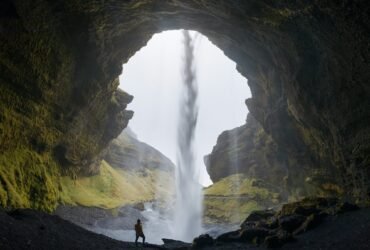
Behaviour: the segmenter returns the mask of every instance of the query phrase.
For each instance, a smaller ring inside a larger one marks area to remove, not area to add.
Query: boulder
[[[336,210],[338,205],[339,200],[336,198],[311,197],[310,197],[307,197],[299,201],[286,204],[283,205],[280,212],[279,213],[280,216],[287,215],[297,214],[305,216],[308,216],[312,214],[318,214],[324,211]]]
[[[350,202],[343,202],[343,203],[339,205],[338,209],[338,213],[342,213],[352,211],[354,211],[359,209],[359,206],[358,206],[354,204],[348,203]]]
[[[189,243],[184,242],[177,240],[162,238],[163,243],[164,243],[163,247],[166,249],[170,249],[185,250],[189,249],[191,246],[191,244]]]
[[[206,234],[203,234],[197,237],[193,240],[193,245],[192,243],[193,248],[200,248],[208,246],[212,246],[214,244],[214,240],[213,239],[210,235]]]
[[[257,222],[264,220],[267,220],[271,218],[275,215],[275,211],[271,210],[263,210],[261,211],[253,211],[244,221],[241,225],[242,230],[243,229],[251,227],[252,225],[256,225],[256,221]]]
[[[229,232],[219,235],[216,239],[216,241],[221,242],[237,242],[241,241],[240,234],[240,230],[238,230]]]
[[[323,219],[328,215],[326,213],[322,213],[320,214],[312,214],[306,218],[306,219],[301,225],[301,226],[294,231],[294,235],[297,235],[307,231],[317,226],[322,223]]]
[[[280,247],[286,243],[291,241],[294,240],[293,235],[289,233],[284,231],[280,231],[276,234],[271,236],[267,236],[264,241],[266,247],[271,248],[276,248]]]
[[[306,217],[301,215],[295,214],[291,215],[289,215],[283,216],[279,218],[279,226],[284,230],[289,231],[287,232],[292,232],[298,228],[306,219]]]
[[[241,241],[248,242],[259,242],[266,237],[271,235],[273,233],[269,230],[264,228],[253,228],[249,229],[245,229],[240,231],[240,237]]]

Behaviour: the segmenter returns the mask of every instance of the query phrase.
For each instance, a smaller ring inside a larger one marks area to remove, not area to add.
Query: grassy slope
[[[265,208],[267,204],[271,204],[278,203],[278,194],[270,191],[266,188],[255,186],[256,180],[247,178],[244,174],[235,174],[222,179],[204,190],[204,204],[205,218],[206,222],[217,222],[240,223],[252,211]]]
[[[156,198],[163,199],[167,196],[171,195],[172,190],[163,185],[157,185],[157,181],[161,181],[163,183],[170,183],[173,181],[171,176],[168,172],[146,169],[145,172],[123,170],[111,167],[107,162],[103,161],[101,167],[100,174],[94,176],[81,178],[74,180],[69,177],[62,177],[61,186],[62,184],[62,196],[61,194],[62,203],[74,205],[93,206],[107,209],[114,208],[119,206],[152,200]],[[154,197],[158,189],[159,197]]]

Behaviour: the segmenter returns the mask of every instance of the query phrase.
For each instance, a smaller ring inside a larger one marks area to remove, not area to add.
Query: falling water
[[[202,229],[202,197],[201,186],[198,181],[198,172],[195,165],[194,136],[197,123],[198,111],[197,101],[198,95],[198,91],[195,72],[193,67],[194,61],[193,46],[194,42],[188,31],[183,31],[184,40],[183,41],[184,46],[183,79],[183,83],[180,101],[180,109],[177,134],[177,165],[176,186],[177,184],[174,233],[176,238],[185,241],[190,241],[196,236],[200,234]]]

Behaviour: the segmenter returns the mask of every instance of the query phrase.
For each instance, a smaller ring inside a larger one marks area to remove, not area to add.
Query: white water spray
[[[193,68],[194,56],[193,40],[188,31],[183,31],[184,41],[183,40],[184,48],[183,83],[180,102],[180,110],[177,135],[177,165],[176,184],[177,184],[174,232],[176,238],[185,241],[191,241],[194,237],[199,235],[202,231],[202,188],[198,181],[198,170],[195,165],[194,139],[195,129],[197,124],[198,112],[197,97],[198,99],[198,91],[195,72]]]

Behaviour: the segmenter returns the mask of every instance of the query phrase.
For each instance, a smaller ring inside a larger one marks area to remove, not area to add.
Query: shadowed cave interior
[[[139,182],[149,183],[146,179],[161,175],[171,184],[171,163],[155,149],[138,141],[125,130],[134,113],[126,109],[134,97],[117,88],[123,64],[149,41],[152,35],[162,31],[180,29],[195,30],[203,34],[237,64],[237,69],[247,80],[253,96],[245,101],[249,111],[246,125],[222,133],[212,151],[204,160],[214,185],[208,192],[212,194],[236,195],[233,184],[241,178],[244,186],[265,209],[275,204],[278,211],[253,212],[246,218],[237,218],[238,229],[227,234],[198,237],[185,247],[216,247],[248,249],[281,246],[285,248],[323,246],[321,241],[304,241],[305,237],[328,239],[337,250],[347,246],[324,230],[348,220],[366,223],[358,234],[349,234],[343,239],[357,242],[359,249],[366,249],[369,243],[364,236],[370,225],[366,211],[370,196],[370,152],[369,45],[369,5],[364,1],[218,1],[117,1],[36,0],[31,2],[6,0],[0,4],[0,198],[3,220],[1,249],[17,248],[96,249],[109,245],[113,250],[124,244],[128,248],[136,246],[92,234],[64,221],[60,222],[65,230],[58,228],[59,218],[45,213],[58,213],[58,209],[67,209],[66,215],[80,209],[78,225],[91,222],[91,217],[111,217],[140,207],[117,208],[123,203],[133,201],[125,193],[135,194],[135,185],[130,182],[140,174]],[[239,173],[229,173],[230,155],[240,164]],[[146,159],[136,159],[132,149],[145,151]],[[223,219],[213,213],[209,219],[216,224]],[[230,138],[237,138],[238,144],[234,149],[230,144]],[[122,161],[115,161],[118,156],[131,162],[122,167]],[[44,236],[35,236],[34,227],[45,232]],[[142,201],[152,200],[149,188]],[[180,242],[166,241],[173,248],[179,247]],[[352,231],[360,230],[353,223],[347,228]],[[78,239],[63,234],[73,231]],[[298,242],[285,244],[293,238],[298,238]],[[132,160],[139,168],[131,170]],[[90,206],[94,207],[94,212],[83,210]],[[338,215],[338,221],[332,220],[332,215]],[[147,244],[155,250],[159,246]],[[357,212],[343,213],[360,208]],[[17,237],[30,240],[17,241]],[[221,206],[210,202],[216,208]]]

